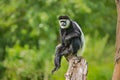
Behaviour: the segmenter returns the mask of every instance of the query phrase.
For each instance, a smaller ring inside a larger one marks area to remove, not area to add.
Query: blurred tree
[[[116,36],[116,51],[115,56],[116,54],[115,59],[115,64],[114,71],[113,75],[112,80],[120,80],[120,0],[116,0],[117,12],[118,17],[116,18],[118,18],[117,21]]]

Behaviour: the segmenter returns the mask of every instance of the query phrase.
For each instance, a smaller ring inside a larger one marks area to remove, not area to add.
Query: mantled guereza
[[[84,37],[84,35],[81,28],[80,27],[76,22],[71,20],[68,16],[59,16],[58,20],[59,18],[60,32],[60,39],[61,43],[56,46],[55,57],[54,61],[55,67],[52,71],[52,73],[53,73],[60,68],[61,60],[63,55],[64,56],[69,55],[71,52],[73,55],[77,55],[78,50],[83,50],[85,42]]]

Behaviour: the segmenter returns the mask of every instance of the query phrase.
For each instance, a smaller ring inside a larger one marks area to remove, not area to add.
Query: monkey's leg
[[[52,71],[52,74],[57,70],[60,68],[61,61],[62,55],[61,53],[63,49],[63,47],[60,43],[56,48],[55,54],[56,52],[54,62],[55,67]]]

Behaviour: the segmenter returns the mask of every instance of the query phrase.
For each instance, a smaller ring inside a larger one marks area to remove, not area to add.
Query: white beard
[[[65,29],[69,27],[70,25],[70,20],[66,19],[62,19],[60,20],[59,21],[60,27],[63,29]],[[65,24],[60,21],[65,21],[67,23],[64,25],[62,24]]]

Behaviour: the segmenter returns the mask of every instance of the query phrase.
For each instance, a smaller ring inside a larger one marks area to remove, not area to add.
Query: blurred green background
[[[67,70],[68,64],[64,57],[62,60],[62,65],[60,69],[53,75],[51,75],[51,71],[55,65],[53,64],[55,47],[59,42],[59,26],[57,18],[60,15],[67,15],[69,16],[79,24],[83,30],[86,40],[86,45],[85,50],[82,56],[88,61],[88,74],[87,79],[90,80],[111,80],[114,64],[115,42],[116,19],[116,8],[115,1],[113,0],[0,0],[0,80],[65,80],[65,79],[64,75]]]

